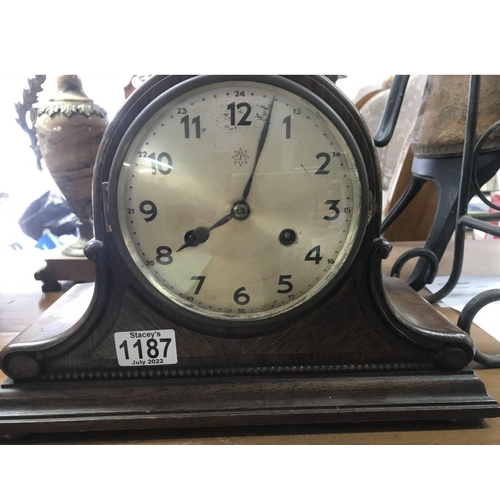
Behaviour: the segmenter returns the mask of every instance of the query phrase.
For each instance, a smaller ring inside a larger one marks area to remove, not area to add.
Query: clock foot
[[[51,292],[57,292],[61,291],[62,287],[60,283],[57,281],[44,281],[41,288],[44,293]]]
[[[31,435],[32,434],[24,433],[14,433],[10,434],[0,434],[0,442],[3,442],[2,441],[7,443],[11,442],[13,443],[18,442]]]
[[[471,418],[467,419],[455,419],[451,420],[452,423],[461,428],[468,428],[477,427],[481,425],[484,421],[484,418]]]

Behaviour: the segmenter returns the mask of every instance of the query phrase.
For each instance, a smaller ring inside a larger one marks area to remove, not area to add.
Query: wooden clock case
[[[325,100],[341,117],[359,145],[367,170],[371,200],[367,226],[358,254],[339,284],[312,312],[268,335],[244,337],[207,335],[172,322],[156,304],[148,303],[140,286],[118,252],[108,218],[108,183],[112,160],[122,136],[140,111],[154,98],[190,76],[158,76],[152,78],[131,95],[105,133],[97,156],[93,194],[95,237],[86,247],[86,255],[96,266],[96,283],[74,286],[36,322],[16,337],[1,353],[1,369],[10,377],[0,388],[0,428],[2,433],[48,432],[213,426],[418,420],[479,420],[500,415],[500,408],[468,366],[475,352],[471,337],[451,323],[398,278],[382,278],[381,261],[388,256],[392,246],[380,236],[381,181],[377,155],[366,126],[353,105],[326,77],[286,76]],[[178,364],[152,367],[120,367],[117,362],[113,332],[173,328],[176,333]]]

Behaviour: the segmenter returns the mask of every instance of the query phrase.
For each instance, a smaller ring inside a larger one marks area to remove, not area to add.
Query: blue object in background
[[[19,225],[24,234],[35,240],[40,239],[43,235],[44,230],[49,230],[52,234],[57,236],[68,235],[77,235],[77,226],[78,218],[71,212],[67,203],[62,195],[53,191],[48,191],[29,205],[25,211],[19,221]]]
[[[48,250],[53,249],[60,246],[63,246],[63,244],[57,236],[53,234],[48,230],[44,230],[43,234],[38,240],[35,247],[44,250]]]

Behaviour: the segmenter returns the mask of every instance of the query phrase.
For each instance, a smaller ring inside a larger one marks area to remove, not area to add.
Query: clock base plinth
[[[480,423],[482,419],[500,416],[500,405],[488,395],[481,380],[469,369],[454,372],[402,373],[358,375],[324,375],[256,377],[227,377],[204,379],[71,382],[33,383],[17,383],[7,380],[1,388],[0,411],[0,435],[67,432],[239,426],[416,421],[450,421],[450,425]]]

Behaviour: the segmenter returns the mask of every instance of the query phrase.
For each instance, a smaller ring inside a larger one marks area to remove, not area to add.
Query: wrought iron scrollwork
[[[473,156],[474,160],[474,164],[477,164],[477,158],[482,146],[491,134],[499,129],[500,129],[500,120],[487,129],[481,137],[477,143],[475,147]],[[500,211],[500,207],[493,203],[485,197],[481,190],[477,177],[476,169],[473,169],[472,176],[472,182],[476,195],[489,207],[495,210]]]
[[[426,276],[426,283],[432,283],[437,274],[439,263],[437,256],[430,250],[425,248],[415,248],[407,251],[397,258],[391,270],[391,276],[400,278],[400,273],[402,269],[406,262],[413,258],[418,257],[423,257],[429,261],[430,267],[428,274]]]
[[[481,77],[477,75],[472,75],[470,81],[463,155],[459,188],[459,192],[455,230],[454,252],[452,268],[449,279],[442,288],[435,293],[424,297],[429,303],[435,303],[447,296],[455,287],[460,278],[463,265],[466,228],[473,228],[500,237],[500,228],[489,223],[500,220],[500,213],[485,213],[472,215],[468,213],[468,205],[472,189],[485,204],[492,209],[500,211],[500,207],[488,200],[481,191],[477,175],[478,157],[484,144],[490,135],[500,128],[500,121],[496,122],[487,129],[476,143],[476,135]],[[433,252],[425,248],[416,248],[403,253],[396,261],[391,271],[391,276],[399,276],[402,268],[406,262],[415,257],[422,257],[429,263],[430,268],[425,277],[426,283],[431,283],[437,274],[439,265],[439,260]],[[473,319],[479,310],[487,304],[500,300],[500,290],[490,290],[480,294],[470,301],[460,315],[457,325],[468,333]],[[388,227],[409,203],[420,189],[422,184],[416,179],[397,204],[396,208],[383,223],[381,231],[385,231]],[[474,360],[488,367],[500,367],[500,355],[486,355],[477,350]],[[388,124],[390,120],[386,118],[384,127],[389,129],[395,127],[394,116],[397,120],[398,110],[392,109],[391,128]],[[395,91],[401,100],[404,95],[405,81],[401,81],[399,86]],[[378,130],[376,135],[381,135],[382,126]],[[379,140],[375,144],[380,147]],[[387,109],[386,114],[391,110]]]
[[[470,335],[470,329],[474,318],[482,308],[492,303],[500,300],[500,289],[495,289],[493,290],[488,290],[481,293],[469,301],[461,313],[458,320],[457,325],[460,328]],[[500,354],[496,355],[490,355],[483,353],[476,348],[474,359],[477,362],[487,367],[494,368],[500,367]]]

